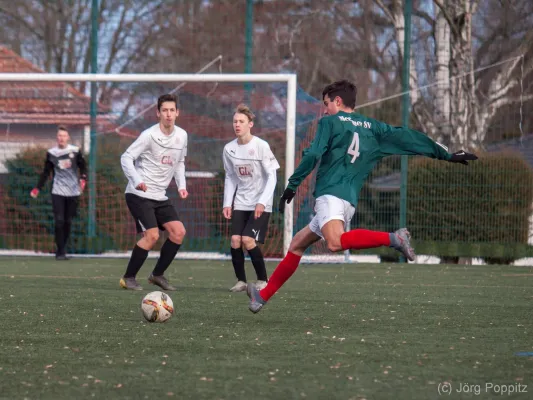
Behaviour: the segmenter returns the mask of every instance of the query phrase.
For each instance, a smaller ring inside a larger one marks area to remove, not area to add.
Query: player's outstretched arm
[[[462,150],[456,153],[450,154],[447,147],[433,140],[423,133],[412,129],[400,127],[395,127],[376,121],[376,132],[380,145],[380,149],[383,156],[394,155],[420,155],[441,160],[468,165],[468,161],[478,160],[475,154],[468,153]]]
[[[451,158],[447,161],[454,163],[460,163],[466,165],[468,165],[468,161],[474,161],[478,159],[476,155],[472,153],[468,153],[463,150],[459,151],[451,154]]]

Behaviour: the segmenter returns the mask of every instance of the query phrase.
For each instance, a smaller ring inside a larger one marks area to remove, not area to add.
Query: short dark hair
[[[178,109],[178,99],[176,95],[170,94],[163,94],[165,95],[161,95],[158,99],[157,108],[158,106],[158,111],[160,111],[161,107],[164,102],[174,102],[176,106],[176,109]]]
[[[58,131],[64,131],[68,133],[68,132],[67,128],[63,125],[59,125],[57,128]]]
[[[351,82],[346,80],[340,80],[327,85],[324,89],[322,93],[322,100],[327,95],[331,101],[336,97],[340,97],[342,99],[344,106],[351,108],[355,108],[357,91],[356,85]]]

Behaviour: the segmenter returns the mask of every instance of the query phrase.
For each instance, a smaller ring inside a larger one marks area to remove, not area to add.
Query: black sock
[[[67,247],[71,229],[71,222],[65,222],[64,227],[64,244],[63,248],[65,249],[65,253]]]
[[[163,245],[160,252],[160,256],[152,273],[155,276],[162,276],[171,263],[174,259],[181,245],[173,242],[168,238]]]
[[[124,278],[135,277],[145,261],[148,255],[148,250],[143,249],[136,244],[133,250],[131,257],[127,267],[126,273],[124,274]]]
[[[267,281],[267,275],[266,268],[263,256],[259,246],[257,246],[252,249],[248,251],[257,276],[257,280]]]
[[[55,226],[55,238],[57,250],[56,251],[56,255],[64,255],[65,253],[65,246],[66,242],[64,234],[64,221],[56,221]]]
[[[234,249],[236,248],[231,248],[231,251],[232,261],[236,277],[239,281],[247,282],[246,281],[246,277],[244,263],[245,263],[244,254],[242,248]]]

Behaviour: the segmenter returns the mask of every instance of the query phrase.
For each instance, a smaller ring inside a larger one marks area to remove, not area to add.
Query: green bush
[[[448,257],[482,257],[488,262],[509,262],[515,259],[533,255],[533,246],[527,245],[529,232],[529,218],[533,201],[533,170],[520,156],[509,153],[484,155],[468,167],[422,158],[410,159],[408,179],[408,226],[412,233],[417,253]],[[134,240],[133,224],[124,200],[125,179],[120,166],[120,155],[132,139],[108,138],[102,137],[98,144],[96,180],[96,236],[90,239],[87,234],[88,210],[88,192],[81,196],[78,216],[73,223],[69,252],[103,252],[107,250],[129,250]],[[54,252],[53,233],[54,225],[50,195],[50,182],[46,184],[38,199],[30,199],[29,194],[42,170],[46,149],[32,147],[6,163],[9,172],[5,177],[0,194],[7,229],[0,235],[0,247]],[[365,185],[353,226],[390,231],[397,229],[399,221],[399,192],[380,192]],[[207,215],[209,237],[188,237],[185,249],[204,249],[215,251],[227,249],[229,238],[225,238],[229,222],[222,217],[223,171],[216,178],[201,186],[205,192],[198,193],[191,189],[192,196],[206,196],[211,210]],[[265,254],[282,256],[283,215],[277,213],[277,202],[284,188],[283,171],[279,171],[274,208],[264,249]],[[387,175],[398,169],[397,159],[382,163],[376,170],[375,176]],[[376,254],[397,259],[397,254],[389,249],[383,248],[356,252]],[[198,213],[196,202],[191,202],[186,212]]]
[[[449,254],[449,243],[482,245],[502,245],[511,248],[517,245],[527,246],[529,231],[529,218],[531,214],[533,199],[533,170],[520,156],[512,153],[483,154],[478,161],[471,163],[469,167],[422,158],[412,160],[409,166],[408,189],[408,226],[414,238],[428,242],[433,242],[434,255],[443,256],[477,256],[473,254]],[[501,255],[489,251],[485,256],[488,262],[508,262],[514,260],[514,255],[504,251]],[[443,244],[440,252],[438,242]]]
[[[352,224],[353,227],[357,227],[385,231],[393,231],[399,228],[400,203],[399,191],[386,191],[372,188],[371,184],[376,178],[385,177],[398,172],[400,165],[400,157],[388,157],[381,161],[372,172],[371,176],[365,183],[362,188]]]
[[[67,251],[71,253],[99,253],[107,251],[125,251],[131,249],[135,240],[134,225],[124,200],[124,192],[127,182],[120,165],[120,156],[131,140],[113,136],[107,137],[103,136],[98,139],[96,179],[92,182],[96,185],[95,207],[96,211],[95,237],[88,237],[88,206],[89,198],[88,187],[80,198],[78,215],[73,221],[71,236]],[[22,152],[6,163],[9,172],[6,176],[0,191],[0,199],[5,204],[4,213],[0,217],[5,220],[8,230],[0,234],[0,248],[21,249],[45,252],[53,252],[55,248],[54,239],[54,223],[50,193],[51,187],[49,179],[37,199],[33,199],[28,195],[35,185],[42,170],[46,152],[46,148],[31,148]],[[214,179],[203,181],[192,179],[187,182],[192,200],[184,205],[186,212],[199,227],[195,234],[188,235],[183,247],[184,251],[200,250],[205,251],[229,251],[229,237],[227,233],[230,223],[223,217],[222,210],[224,183],[224,172],[220,171]],[[265,254],[282,255],[283,215],[274,212],[271,217],[268,234],[264,249]],[[277,200],[283,188],[283,179],[278,179]],[[153,250],[159,249],[163,241],[161,239]],[[194,201],[203,196],[206,201]],[[178,195],[171,190],[169,196]],[[210,208],[206,212],[205,203]],[[188,231],[195,232],[195,228]]]
[[[0,245],[5,248],[13,248],[49,252],[54,251],[55,246],[53,241],[54,223],[50,193],[51,189],[50,179],[46,183],[37,199],[32,199],[28,194],[36,184],[43,167],[46,152],[46,148],[32,147],[21,152],[14,158],[6,162],[8,173],[0,195],[0,199],[5,205],[4,217],[7,222],[8,230],[1,236]],[[108,140],[101,138],[97,151],[98,165],[96,176],[97,193],[96,200],[96,233],[95,237],[88,237],[88,188],[81,197],[77,216],[73,221],[70,242],[66,251],[79,253],[92,252],[97,253],[122,247],[126,249],[124,241],[126,225],[124,221],[127,214],[124,204],[123,190],[126,182],[120,167],[121,145],[115,140]],[[109,210],[119,211],[112,214],[114,218],[109,218]]]

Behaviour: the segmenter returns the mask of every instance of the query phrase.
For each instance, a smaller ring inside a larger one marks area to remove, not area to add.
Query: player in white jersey
[[[233,127],[237,138],[226,145],[223,152],[224,169],[226,174],[224,192],[223,213],[226,219],[232,219],[231,236],[231,256],[237,282],[230,290],[234,292],[245,291],[247,286],[244,264],[244,253],[242,248],[243,244],[249,254],[257,276],[256,284],[260,289],[266,286],[267,274],[263,255],[257,243],[264,243],[267,231],[269,218],[272,211],[273,196],[277,181],[276,172],[280,167],[267,142],[252,135],[251,130],[255,116],[246,105],[241,104],[237,107],[233,119]]]
[[[138,233],[143,233],[142,237],[135,245],[125,274],[120,280],[120,284],[124,289],[143,290],[136,280],[136,276],[151,250],[159,238],[159,230],[166,230],[169,236],[161,248],[160,256],[154,269],[148,278],[149,283],[155,284],[166,290],[176,290],[165,277],[164,273],[174,258],[182,243],[186,233],[183,223],[179,219],[176,211],[166,196],[166,191],[172,179],[176,181],[180,198],[185,199],[188,195],[185,178],[185,159],[187,152],[187,133],[174,124],[179,114],[177,96],[167,94],[159,97],[157,105],[157,113],[159,123],[145,130],[121,157],[121,164],[128,181],[126,192],[126,203],[135,221]]]

